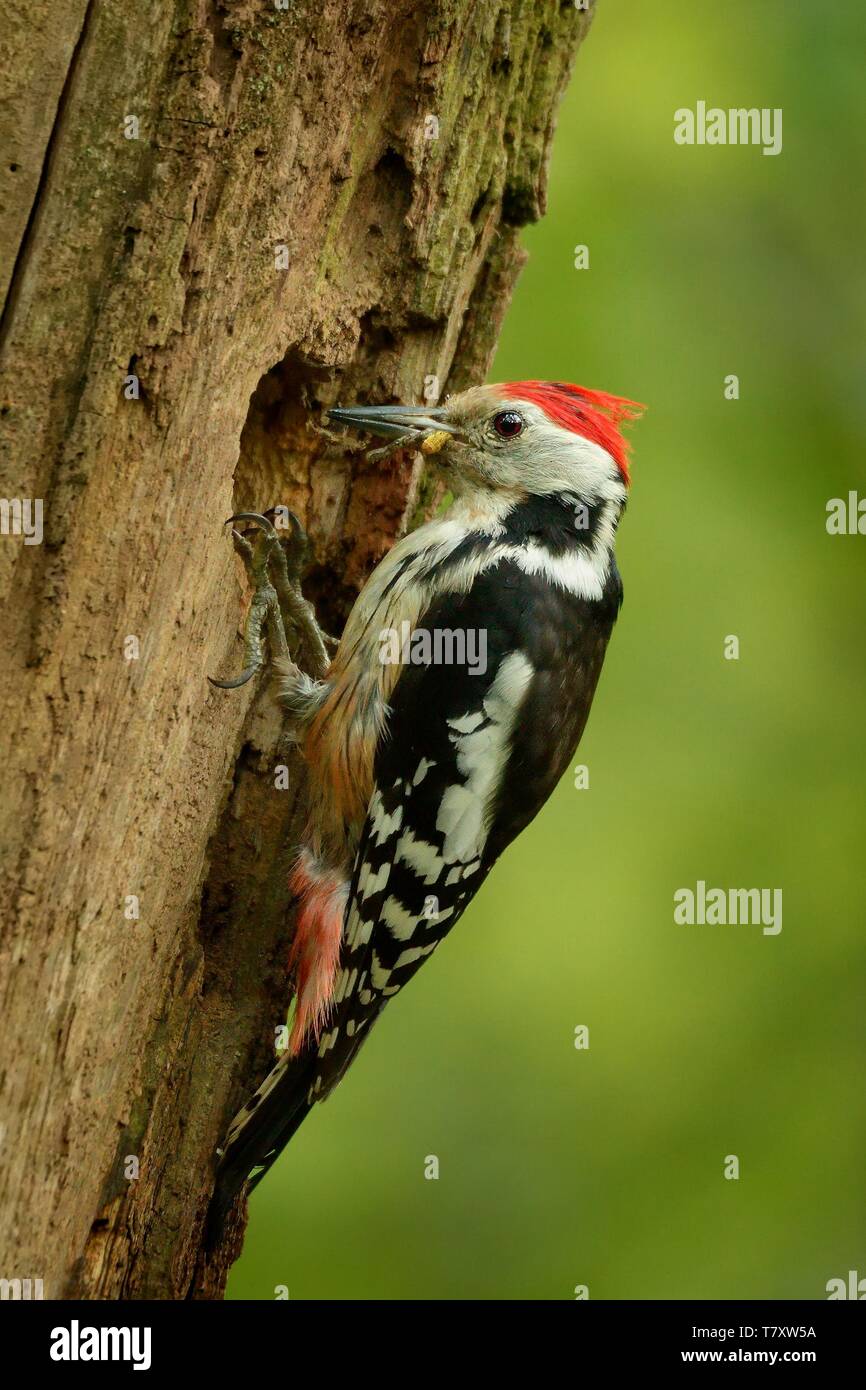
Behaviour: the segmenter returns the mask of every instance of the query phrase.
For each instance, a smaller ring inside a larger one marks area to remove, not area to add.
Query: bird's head
[[[330,419],[393,441],[392,445],[419,448],[442,468],[452,493],[489,492],[514,496],[515,500],[531,495],[566,495],[590,504],[601,502],[624,502],[629,481],[628,447],[620,428],[644,408],[628,399],[566,383],[526,380],[472,388],[448,398],[442,406],[367,406],[330,409]]]

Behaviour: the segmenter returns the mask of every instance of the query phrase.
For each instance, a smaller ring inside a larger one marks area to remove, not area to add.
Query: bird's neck
[[[471,532],[479,531],[507,544],[522,545],[529,543],[544,545],[556,554],[573,547],[599,551],[612,549],[623,502],[620,498],[604,498],[586,502],[573,493],[559,492],[544,494],[519,493],[477,489],[457,497],[449,510],[448,517]]]

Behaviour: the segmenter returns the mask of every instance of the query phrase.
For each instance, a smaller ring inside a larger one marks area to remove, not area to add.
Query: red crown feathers
[[[621,432],[621,425],[638,417],[646,407],[639,403],[607,393],[567,383],[528,380],[505,383],[502,388],[504,395],[529,401],[539,406],[551,421],[596,443],[613,457],[626,484],[630,481],[628,459],[630,446]]]

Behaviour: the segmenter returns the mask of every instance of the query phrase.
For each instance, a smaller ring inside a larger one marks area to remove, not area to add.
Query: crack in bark
[[[26,271],[40,211],[44,203],[57,143],[65,120],[73,84],[87,39],[96,0],[88,0],[81,27],[71,55],[65,80],[60,95],[55,116],[47,143],[38,181],[28,217],[18,249],[0,317],[0,354],[2,354],[13,318],[21,281]]]

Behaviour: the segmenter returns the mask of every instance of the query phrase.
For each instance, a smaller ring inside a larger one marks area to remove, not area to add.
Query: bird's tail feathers
[[[208,1216],[207,1246],[212,1249],[219,1243],[227,1216],[240,1192],[245,1189],[248,1195],[274,1162],[311,1109],[308,1094],[317,1055],[313,1049],[297,1057],[284,1054],[256,1092],[239,1111],[229,1126],[217,1173],[216,1185]]]

